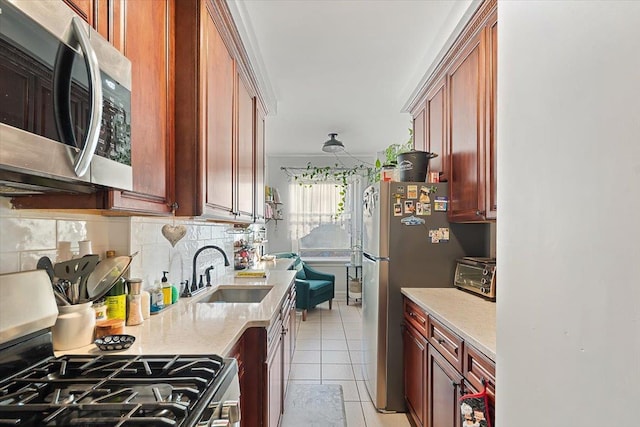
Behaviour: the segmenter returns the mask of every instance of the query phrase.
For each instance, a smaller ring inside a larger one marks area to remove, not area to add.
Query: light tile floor
[[[302,322],[298,312],[298,336],[290,376],[290,382],[324,384],[342,384],[348,427],[410,427],[406,414],[381,414],[376,411],[368,396],[361,372],[361,342],[362,320],[361,306],[334,300],[333,310],[329,310],[328,303],[324,303],[309,311],[306,322]]]

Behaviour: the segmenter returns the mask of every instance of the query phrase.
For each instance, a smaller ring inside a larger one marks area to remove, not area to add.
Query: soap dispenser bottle
[[[168,279],[166,276],[168,273],[168,271],[163,271],[163,276],[161,280],[162,291],[163,297],[163,302],[165,307],[171,305],[172,303],[172,287],[170,283],[169,285]]]

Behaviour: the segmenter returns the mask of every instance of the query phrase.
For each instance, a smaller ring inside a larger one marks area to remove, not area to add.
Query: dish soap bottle
[[[166,276],[168,273],[168,271],[163,271],[163,276],[161,280],[163,297],[163,302],[165,307],[171,305],[172,303],[172,289],[171,284],[168,283],[168,280]]]
[[[150,292],[151,300],[151,305],[150,310],[151,314],[159,312],[165,308],[164,303],[164,298],[160,282],[156,281],[155,286]]]

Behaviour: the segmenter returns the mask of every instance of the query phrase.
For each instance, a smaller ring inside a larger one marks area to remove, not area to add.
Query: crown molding
[[[262,57],[259,48],[259,44],[254,32],[249,15],[243,2],[232,0],[223,0],[226,5],[234,26],[236,35],[236,44],[240,44],[243,47],[239,53],[246,63],[254,77],[255,84],[259,89],[266,112],[270,115],[275,115],[277,112],[277,100]]]

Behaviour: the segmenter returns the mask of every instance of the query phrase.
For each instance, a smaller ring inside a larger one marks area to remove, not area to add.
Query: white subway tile
[[[78,247],[76,242],[83,240],[88,240],[87,224],[87,220],[57,220],[57,241],[68,241],[72,242],[72,250],[77,251]]]
[[[11,273],[20,271],[20,252],[7,252],[3,253],[0,253],[0,274]]]
[[[51,261],[55,263],[56,251],[26,251],[20,253],[20,271],[35,270],[39,259],[44,256],[49,257]]]
[[[9,218],[2,218],[2,238],[0,238],[0,252],[10,252],[30,250],[51,250],[56,248],[56,221],[52,220],[11,217]]]

